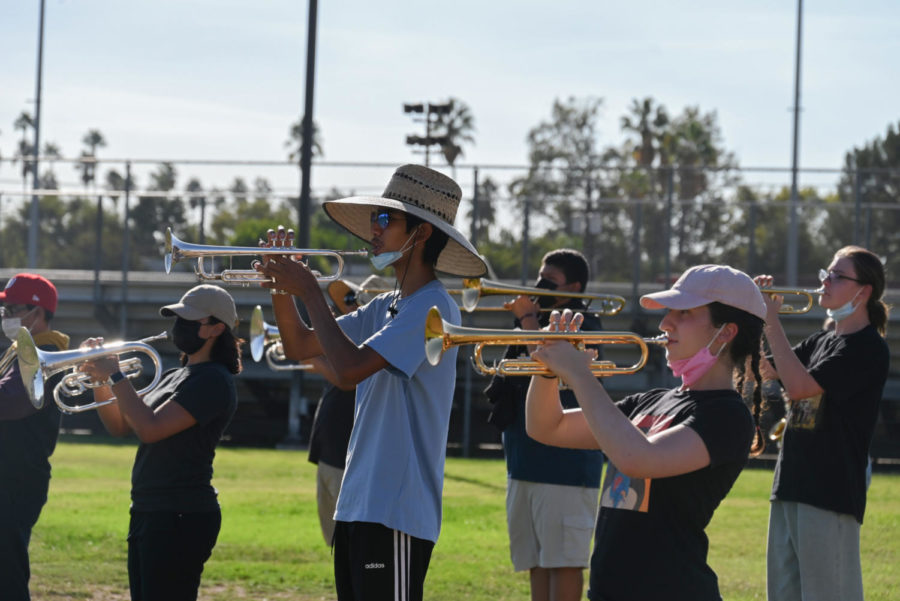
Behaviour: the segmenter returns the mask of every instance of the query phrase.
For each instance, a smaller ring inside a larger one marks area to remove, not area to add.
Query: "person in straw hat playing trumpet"
[[[435,305],[448,322],[460,324],[459,309],[437,277],[437,272],[476,278],[487,270],[476,250],[453,225],[462,190],[452,179],[420,165],[403,165],[395,171],[381,197],[357,196],[323,203],[329,217],[372,246],[374,268],[392,267],[397,281],[393,291],[381,294],[354,312],[334,319],[314,274],[305,265],[282,256],[267,255],[257,269],[273,281],[261,284],[290,294],[273,296],[273,308],[287,358],[299,361],[322,355],[327,363],[327,378],[342,385],[356,385],[355,419],[348,449],[345,471],[335,513],[334,564],[338,600],[422,599],[425,575],[441,524],[441,500],[448,428],[456,375],[455,348],[435,367],[425,361],[424,326],[429,309]],[[293,237],[281,227],[268,233],[267,246],[291,245]],[[302,320],[291,296],[299,297],[308,310],[309,325]]]

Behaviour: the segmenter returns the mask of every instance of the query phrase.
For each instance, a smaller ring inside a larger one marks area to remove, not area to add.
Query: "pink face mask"
[[[702,349],[689,358],[676,360],[667,359],[667,364],[676,377],[681,377],[683,382],[682,387],[687,388],[691,386],[704,376],[715,363],[719,355],[725,347],[724,344],[714,356],[709,348],[724,327],[724,323],[716,333],[708,344]]]

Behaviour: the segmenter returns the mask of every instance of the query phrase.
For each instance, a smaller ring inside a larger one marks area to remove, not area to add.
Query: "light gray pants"
[[[860,558],[860,525],[853,516],[834,512],[795,502],[772,501],[770,511],[767,550],[767,601],[863,601],[863,591]]]

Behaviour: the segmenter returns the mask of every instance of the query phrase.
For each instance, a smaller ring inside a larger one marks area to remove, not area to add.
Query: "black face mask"
[[[551,308],[558,302],[558,298],[554,296],[547,296],[541,295],[536,297],[536,304],[541,308]],[[535,286],[537,289],[554,290],[558,289],[558,284],[545,278],[539,278]]]
[[[198,335],[199,329],[202,325],[199,321],[192,321],[177,317],[172,331],[173,341],[176,347],[181,351],[189,355],[195,353],[205,344],[206,340]]]

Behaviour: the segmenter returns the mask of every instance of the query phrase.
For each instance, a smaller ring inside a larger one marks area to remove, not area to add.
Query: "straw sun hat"
[[[448,235],[448,242],[436,261],[436,270],[450,274],[465,277],[478,277],[486,272],[486,264],[472,245],[453,225],[462,194],[459,186],[451,178],[424,166],[408,164],[396,169],[382,196],[357,196],[325,202],[324,208],[329,217],[356,236],[367,242],[371,240],[371,227],[370,214],[375,206],[408,213],[428,222]]]

